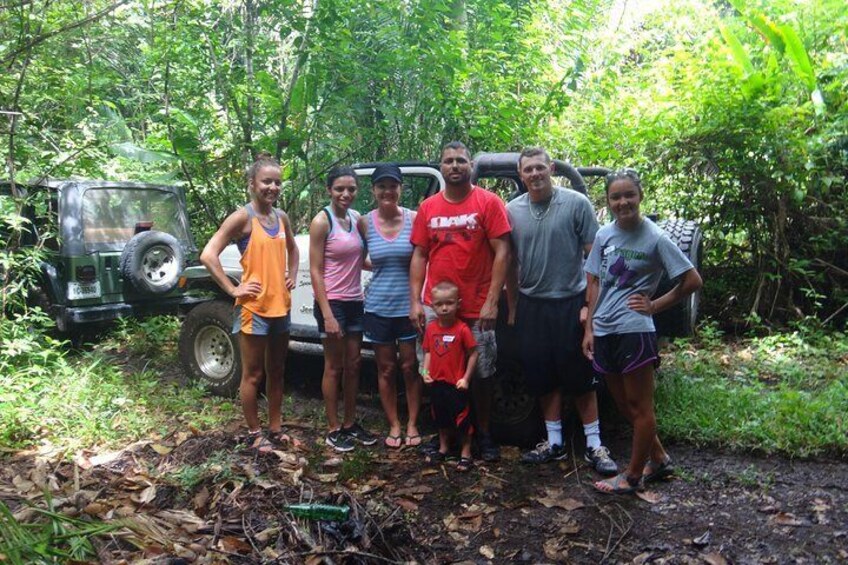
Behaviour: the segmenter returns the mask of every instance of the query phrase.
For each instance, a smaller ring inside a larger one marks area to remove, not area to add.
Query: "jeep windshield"
[[[189,241],[179,199],[175,193],[156,189],[134,188],[88,188],[83,194],[83,229],[86,252],[109,251],[121,251],[125,245],[135,234],[148,229],[169,233],[185,244]]]

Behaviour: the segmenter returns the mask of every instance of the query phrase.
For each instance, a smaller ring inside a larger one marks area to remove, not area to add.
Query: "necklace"
[[[532,202],[529,203],[531,216],[536,220],[540,221],[544,219],[548,213],[551,207],[553,196],[547,202],[544,208],[545,209],[540,212],[538,214],[534,208],[534,203]]]

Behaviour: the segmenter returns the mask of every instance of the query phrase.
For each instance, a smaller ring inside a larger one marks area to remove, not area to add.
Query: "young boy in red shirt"
[[[450,448],[451,440],[458,439],[461,447],[461,455],[456,469],[461,472],[469,471],[473,464],[471,453],[471,440],[473,432],[470,416],[468,389],[471,377],[475,369],[478,356],[475,340],[469,327],[457,317],[459,306],[459,289],[455,284],[446,281],[438,284],[431,290],[432,306],[438,318],[427,325],[423,340],[424,359],[421,371],[424,382],[430,386],[431,407],[433,418],[439,430],[439,451],[427,457],[428,462],[439,462],[444,461]]]

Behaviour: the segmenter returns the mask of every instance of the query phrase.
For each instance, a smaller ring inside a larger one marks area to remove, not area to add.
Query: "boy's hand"
[[[419,372],[425,384],[432,384],[434,381],[430,375],[429,376],[429,371],[425,368],[421,368]]]
[[[469,386],[469,382],[468,378],[461,378],[456,384],[456,388],[459,390],[468,390]]]
[[[583,353],[586,358],[591,361],[594,359],[594,338],[593,334],[590,330],[585,332],[582,344]]]

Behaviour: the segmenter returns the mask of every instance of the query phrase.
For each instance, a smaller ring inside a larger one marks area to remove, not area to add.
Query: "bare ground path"
[[[228,429],[205,433],[181,430],[109,453],[65,454],[55,450],[4,455],[0,465],[0,497],[23,522],[36,518],[28,504],[45,505],[44,490],[50,491],[55,509],[67,515],[107,521],[122,520],[123,529],[96,539],[101,563],[354,563],[417,562],[702,563],[835,563],[848,561],[848,464],[836,459],[798,461],[682,445],[668,446],[680,469],[675,478],[654,486],[642,497],[595,494],[590,484],[597,477],[577,458],[535,468],[520,464],[518,448],[506,448],[501,463],[479,464],[468,474],[459,474],[451,463],[428,468],[415,448],[391,452],[379,445],[339,457],[322,445],[320,428],[321,401],[298,391],[289,406],[291,431],[304,441],[303,449],[282,448],[273,454],[258,456],[238,445],[239,421]],[[292,519],[283,506],[302,501],[338,503],[352,507],[352,519],[342,524]],[[627,451],[626,430],[616,430],[606,439],[621,461]],[[381,422],[376,398],[362,409],[375,430]]]

